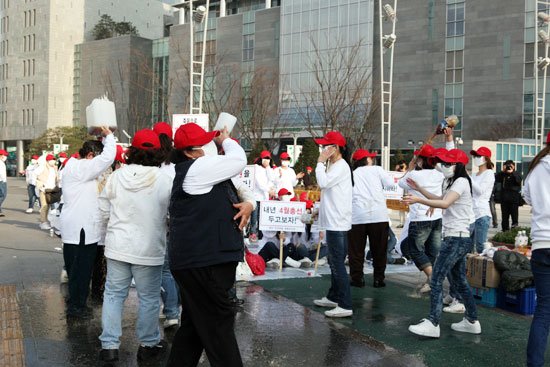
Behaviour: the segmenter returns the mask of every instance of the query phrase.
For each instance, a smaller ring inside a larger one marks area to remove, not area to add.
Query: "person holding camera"
[[[512,219],[512,228],[517,227],[518,225],[518,209],[520,205],[521,195],[520,196],[522,177],[515,169],[515,163],[511,160],[507,160],[504,164],[501,172],[498,172],[495,177],[495,184],[498,185],[497,191],[499,191],[500,195],[496,194],[495,196],[499,199],[501,205],[502,221],[502,230],[507,231],[510,229],[509,222],[510,215]]]

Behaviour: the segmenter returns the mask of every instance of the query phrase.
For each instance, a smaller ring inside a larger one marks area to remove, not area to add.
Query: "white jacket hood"
[[[550,155],[546,155],[539,163],[544,169],[549,175],[550,173]]]
[[[144,166],[133,164],[122,167],[118,173],[118,178],[121,185],[125,190],[136,192],[150,187],[154,185],[160,171],[161,170],[157,167]]]

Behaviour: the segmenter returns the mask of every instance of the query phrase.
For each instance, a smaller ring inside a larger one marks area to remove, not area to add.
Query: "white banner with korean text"
[[[262,201],[260,204],[260,219],[259,224],[260,230],[265,231],[305,232],[305,224],[301,221],[301,217],[306,211],[306,202],[294,202],[272,201]]]

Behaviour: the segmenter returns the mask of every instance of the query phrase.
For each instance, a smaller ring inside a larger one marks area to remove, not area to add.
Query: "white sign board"
[[[388,172],[388,174],[393,177],[393,181],[394,183],[392,186],[384,187],[384,194],[386,199],[395,200],[401,200],[403,197],[404,190],[400,187],[398,186],[398,182],[405,174],[405,172],[401,172],[392,171]]]
[[[54,144],[53,146],[53,150],[54,154],[59,154],[60,152],[64,152],[68,150],[69,149],[69,145],[65,144]]]
[[[247,186],[252,190],[254,190],[255,183],[255,179],[256,165],[247,165],[243,170],[240,175],[239,177],[243,183]]]
[[[205,131],[209,131],[209,114],[173,114],[172,119],[173,134],[175,135],[176,130],[182,125],[189,123],[194,123],[202,127]]]
[[[262,201],[260,204],[260,217],[259,224],[260,230],[265,231],[305,232],[305,224],[301,221],[301,217],[306,211],[306,202],[294,202],[272,201]]]

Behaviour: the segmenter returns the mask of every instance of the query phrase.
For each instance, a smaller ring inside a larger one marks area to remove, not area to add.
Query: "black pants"
[[[97,247],[97,243],[86,245],[82,245],[68,244],[64,243],[63,248],[63,253],[65,265],[69,280],[68,286],[69,290],[69,298],[67,306],[67,314],[77,314],[83,312],[86,306],[87,297],[88,297],[93,266],[96,257]]]
[[[107,267],[106,264],[106,260],[104,254],[105,246],[97,246],[97,251],[96,256],[94,262],[91,283],[91,294],[92,298],[99,301],[103,301],[103,295],[105,287]]]
[[[181,325],[174,337],[169,359],[167,366],[175,366],[192,367],[196,366],[204,349],[212,367],[239,367],[243,365],[234,331],[235,309],[229,299],[229,291],[234,283],[237,264],[233,262],[200,268],[181,270],[172,270],[172,274],[179,286],[182,303]]]
[[[381,222],[379,223],[373,223],[352,225],[352,229],[348,233],[348,254],[351,280],[358,283],[364,281],[363,265],[365,258],[365,249],[367,238],[368,237],[370,249],[373,260],[373,276],[374,280],[384,280],[387,258],[387,250],[389,231],[389,222]]]
[[[518,226],[518,211],[519,205],[515,203],[505,202],[501,203],[502,219],[502,230],[507,231],[510,229],[509,224],[509,218],[511,215],[512,221],[512,227]]]

